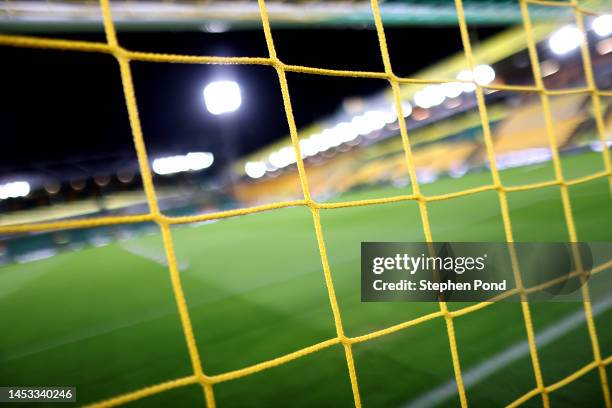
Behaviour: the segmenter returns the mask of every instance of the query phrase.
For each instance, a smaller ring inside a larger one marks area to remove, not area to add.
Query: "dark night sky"
[[[0,47],[2,94],[0,105],[2,144],[0,151],[0,177],[17,172],[43,172],[60,177],[71,177],[70,173],[114,172],[135,162],[117,63],[110,55]],[[190,65],[132,62],[132,69],[145,139],[152,157],[201,149],[218,152],[221,147],[221,135],[234,134],[236,153],[244,155],[288,134],[276,73],[271,67]],[[277,30],[273,32],[279,58],[286,63],[330,68],[383,71],[375,30],[337,30]],[[222,34],[194,33],[120,33],[119,40],[125,47],[134,50],[211,55],[268,56],[262,31],[242,31]],[[389,85],[381,80],[336,78],[289,73],[288,80],[297,124],[299,128],[335,111],[345,96],[372,94]],[[408,75],[461,49],[457,27],[393,29],[387,29],[388,45],[396,74]],[[201,90],[210,79],[229,76],[241,83],[244,104],[225,125],[205,110]],[[72,38],[104,41],[102,34],[71,34]],[[480,28],[477,34],[481,39],[496,32],[500,28]],[[53,34],[65,38],[69,35]]]

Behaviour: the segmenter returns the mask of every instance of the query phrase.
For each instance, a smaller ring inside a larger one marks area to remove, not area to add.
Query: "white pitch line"
[[[168,267],[168,262],[165,253],[160,253],[153,249],[138,245],[134,243],[123,243],[120,247],[124,250],[134,255],[147,259],[156,263],[163,266]],[[187,269],[190,265],[186,262],[182,262],[177,259],[177,265],[180,271]]]
[[[463,372],[462,376],[465,388],[473,386],[485,379],[493,373],[524,356],[529,354],[529,345],[526,339],[514,344],[504,351],[495,355],[484,362]],[[584,309],[571,314],[540,332],[536,337],[536,343],[538,347],[542,347],[581,325],[585,320]],[[456,383],[453,379],[401,406],[405,408],[427,408],[435,406],[447,400],[458,393]],[[612,307],[612,295],[592,304],[592,311],[594,316],[598,315]]]

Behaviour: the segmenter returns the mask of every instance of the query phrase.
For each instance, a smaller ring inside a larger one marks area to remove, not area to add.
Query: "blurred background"
[[[2,75],[6,78],[0,112],[4,135],[1,161],[1,225],[98,215],[146,213],[146,206],[122,95],[119,75],[111,56],[3,47]],[[302,198],[276,74],[270,66],[185,65],[133,62],[133,73],[144,135],[163,211],[169,214],[201,213]],[[488,166],[473,84],[452,81],[473,79],[464,58],[452,1],[386,1],[381,5],[393,68],[399,76],[450,81],[440,84],[402,86],[403,110],[414,153],[414,160],[420,184],[485,170]],[[309,182],[314,198],[324,201],[339,198],[344,193],[378,185],[411,188],[389,84],[385,80],[318,76],[289,72],[288,82]],[[549,162],[551,157],[539,94],[494,89],[495,84],[535,85],[518,3],[513,1],[467,1],[466,12],[476,59],[475,81],[486,87],[486,99],[499,169]],[[256,2],[113,2],[113,15],[120,32],[120,42],[128,49],[152,52],[232,56],[267,56]],[[288,64],[348,70],[384,71],[368,2],[272,2],[268,5],[279,58]],[[587,40],[597,87],[610,90],[612,79],[612,25],[610,15],[586,16],[586,37],[576,29],[571,7],[529,6],[544,85],[552,90],[587,87],[579,44]],[[0,29],[7,32],[26,32],[54,37],[103,41],[99,7],[95,2],[9,1],[1,9]],[[591,150],[601,151],[589,93],[551,95],[550,106],[560,153],[569,155]],[[601,97],[604,119],[609,130],[608,96]],[[18,255],[12,250],[5,250],[3,260]]]
[[[493,183],[475,94],[476,84],[483,86],[497,165],[504,185],[519,186],[556,179],[540,94],[531,89],[536,83],[520,6],[517,0],[465,0],[465,10],[475,62],[473,73],[466,62],[453,0],[385,0],[380,5],[393,71],[399,76],[424,80],[423,84],[401,84],[403,119],[397,116],[389,83],[385,79],[351,78],[287,72],[287,80],[310,191],[318,202],[334,202],[410,194],[412,190],[398,122],[406,122],[419,184],[424,195],[452,193]],[[0,322],[16,329],[0,341],[0,383],[78,384],[86,403],[189,373],[157,225],[144,223],[89,228],[0,235],[0,306],[5,312]],[[130,129],[118,66],[112,55],[0,46],[2,89],[0,100],[0,226],[148,212]],[[170,216],[201,214],[303,198],[276,71],[264,65],[205,65],[131,61],[139,114],[161,211]],[[334,336],[311,219],[306,208],[290,208],[245,217],[172,228],[201,353],[209,353],[213,373],[243,367]],[[583,1],[585,32],[578,29],[573,7],[533,4],[528,6],[542,82],[549,91],[550,113],[565,178],[597,177],[570,190],[580,240],[612,240],[608,178],[603,158],[612,142],[612,9],[607,1]],[[128,50],[169,54],[268,57],[257,1],[125,1],[110,2],[120,44]],[[370,6],[368,1],[267,1],[277,55],[285,64],[342,70],[385,72]],[[358,300],[359,241],[424,241],[416,203],[395,203],[378,208],[338,209],[321,215],[332,269],[350,334],[360,334],[437,309],[437,305],[362,305]],[[357,352],[357,368],[363,370],[365,401],[372,406],[399,406],[453,377],[443,323],[436,320],[436,338],[425,352],[397,357],[410,341],[434,336],[430,327]],[[296,398],[295,406],[352,404],[341,352],[331,348],[315,356],[324,373],[308,368],[300,382],[281,370],[266,378],[220,385],[220,400],[239,407]],[[0,4],[0,34],[105,42],[99,5],[95,1],[11,0]],[[494,191],[430,205],[434,240],[505,241]],[[511,194],[510,207],[517,241],[567,241],[568,237],[557,186]],[[518,305],[503,305],[474,321],[459,336],[468,366],[525,337]],[[505,405],[534,387],[528,355],[521,355],[495,377],[498,383],[520,376],[514,386],[475,386],[474,401],[482,406]],[[547,379],[557,380],[590,361],[589,336],[583,327],[549,350]],[[590,381],[560,396],[560,405],[603,402],[595,371]],[[582,305],[544,305],[538,322],[544,327]],[[163,405],[169,401],[200,402],[201,394],[188,388],[149,403]],[[601,134],[584,64],[587,59],[600,95]],[[104,356],[121,357],[145,341],[133,363],[104,364]],[[325,377],[344,379],[323,388],[319,397],[305,395],[309,387],[319,386]],[[495,325],[505,338],[479,344]],[[452,392],[428,405],[459,403]],[[609,327],[609,303],[601,307],[601,326]],[[560,357],[568,344],[577,344],[574,356]],[[256,343],[245,358],[235,355]],[[601,340],[609,355],[611,341]],[[256,394],[248,403],[239,396]],[[275,341],[262,340],[281,331]],[[301,294],[288,294],[300,284]]]

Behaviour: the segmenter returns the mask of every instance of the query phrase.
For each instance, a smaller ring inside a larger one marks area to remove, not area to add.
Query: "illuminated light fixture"
[[[133,172],[129,171],[125,170],[127,171],[122,171],[118,172],[117,177],[119,181],[126,184],[132,182],[135,176]]]
[[[314,134],[309,137],[309,143],[312,147],[313,152],[313,156],[320,152],[323,151],[322,146],[321,136],[318,134]]]
[[[155,159],[152,164],[153,170],[157,175],[165,175],[191,171],[197,171],[205,169],[212,165],[214,161],[214,155],[209,152],[192,152],[185,155],[179,155]]]
[[[546,77],[554,74],[558,72],[560,68],[559,64],[556,61],[552,60],[545,60],[540,64],[542,77]]]
[[[474,77],[476,83],[483,86],[492,83],[495,79],[496,75],[494,69],[488,65],[483,64],[475,67],[474,70]]]
[[[266,172],[266,164],[263,162],[247,162],[245,165],[245,171],[248,176],[255,179],[261,178]]]
[[[461,80],[462,81],[473,81],[473,76],[470,70],[463,70],[457,75],[457,79]],[[476,86],[474,83],[466,82],[462,82],[462,84],[463,92],[470,93],[468,92],[473,92],[476,90]]]
[[[48,194],[56,194],[60,191],[61,187],[60,183],[56,181],[50,181],[44,185],[44,189],[46,190]]]
[[[439,105],[443,103],[445,99],[444,91],[440,86],[436,85],[428,85],[423,89],[417,92],[414,97],[415,104],[420,107],[425,109],[433,107]]]
[[[341,125],[339,124],[330,129],[330,130],[327,134],[330,139],[330,143],[331,147],[336,147],[342,144],[343,142],[343,137],[346,130],[343,126],[339,126]]]
[[[604,37],[612,34],[612,14],[605,15],[601,15],[594,19],[592,23],[592,27],[596,34],[601,37]]]
[[[449,83],[444,83],[440,85],[440,87],[444,95],[448,98],[455,98],[461,95],[463,91],[464,87],[463,88],[463,83],[457,82],[447,82]]]
[[[271,153],[268,160],[274,167],[278,168],[282,168],[287,166],[296,162],[296,159],[293,147],[287,147],[282,148],[278,151]]]
[[[597,51],[600,55],[604,55],[609,53],[612,52],[612,38],[610,38],[599,41],[596,46]]]
[[[71,182],[70,180],[70,185],[75,191],[79,191],[84,189],[86,185],[86,181],[84,180],[72,180]]]
[[[334,147],[336,147],[342,144],[341,136],[336,127],[324,131],[324,133],[328,139],[328,144],[329,148]]]
[[[350,97],[344,99],[342,104],[345,111],[349,114],[356,114],[362,111],[363,111],[365,103],[362,97]]]
[[[457,79],[464,81],[474,81],[477,85],[485,86],[491,83],[495,80],[496,75],[494,70],[490,65],[482,64],[475,67],[473,75],[470,70],[463,70],[457,75]],[[463,92],[473,92],[476,88],[475,84],[471,83],[462,83]]]
[[[414,120],[419,121],[421,121],[427,119],[431,116],[430,111],[426,109],[417,109],[419,110],[415,110],[412,116]]]
[[[16,181],[0,185],[0,199],[4,199],[13,198],[23,197],[27,196],[30,192],[30,184],[25,181]]]
[[[97,175],[99,176],[95,176],[94,179],[95,184],[101,187],[107,186],[110,182],[110,177],[105,175]]]
[[[445,108],[450,109],[454,109],[460,106],[461,106],[461,100],[460,100],[456,98],[452,98],[445,101],[444,106]]]
[[[186,158],[189,164],[189,171],[197,171],[205,169],[211,166],[214,162],[214,155],[209,152],[191,152],[186,155]]]
[[[386,124],[386,116],[384,110],[373,110],[364,113],[364,117],[370,122],[370,127],[374,130],[379,130],[383,128]]]
[[[410,116],[412,113],[412,106],[409,102],[405,101],[401,103],[402,111],[403,115],[405,118]]]
[[[561,28],[552,34],[548,41],[548,44],[552,52],[558,55],[564,55],[578,48],[584,40],[584,35],[577,27],[570,25],[568,25]]]
[[[394,123],[397,119],[397,112],[395,106],[391,107],[384,115],[384,121],[388,124]],[[405,118],[409,117],[412,113],[413,108],[411,104],[407,101],[402,101],[401,103],[402,113]]]
[[[310,157],[318,152],[316,147],[313,141],[309,138],[310,139],[305,139],[301,140],[299,144],[300,146],[300,150],[302,158]]]
[[[372,130],[369,123],[368,119],[367,119],[364,114],[359,116],[354,116],[351,122],[354,127],[358,133],[358,134],[363,135],[365,135],[371,132]]]
[[[339,124],[334,127],[334,134],[337,139],[340,143],[340,144],[344,143],[349,142],[355,139],[359,136],[359,132],[352,123],[344,122]],[[381,127],[385,125],[384,119]],[[381,110],[381,114],[385,115],[384,114]]]
[[[239,108],[242,102],[241,91],[239,86],[236,82],[224,80],[225,81],[216,81],[209,84],[205,87],[203,92],[206,108],[211,114],[218,115],[235,111]]]
[[[211,22],[206,24],[202,27],[203,31],[210,33],[223,33],[229,30],[229,25],[223,22]]]
[[[324,133],[326,132],[324,132],[320,134],[311,135],[310,139],[317,151],[317,153],[323,152],[324,151],[331,147],[331,144],[329,144],[329,139]]]

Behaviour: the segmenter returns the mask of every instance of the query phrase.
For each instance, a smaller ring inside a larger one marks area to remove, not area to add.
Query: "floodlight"
[[[491,66],[482,64],[484,65],[479,65],[474,68],[474,74],[475,82],[481,85],[487,85],[493,82],[495,78],[495,71]]]
[[[248,176],[256,179],[262,177],[266,172],[266,164],[262,162],[247,162],[245,165],[245,171]]]
[[[473,81],[482,86],[488,85],[493,82],[496,76],[494,69],[490,65],[482,64],[475,67],[473,73],[469,70],[463,70],[457,75],[457,79],[464,81]],[[462,83],[463,92],[473,92],[476,88],[475,84],[469,83]],[[442,87],[447,91],[453,92],[455,85],[443,84]]]
[[[242,101],[240,87],[236,82],[224,80],[225,81],[216,81],[209,84],[205,87],[203,93],[206,107],[209,112],[215,115],[219,115],[237,110],[240,106]]]
[[[605,15],[601,15],[594,19],[592,23],[592,27],[596,34],[601,37],[604,37],[612,34],[612,14]]]
[[[396,107],[393,107],[386,112],[384,118],[385,122],[388,124],[394,123],[397,119],[397,112],[395,108]],[[403,101],[401,102],[402,112],[404,116],[405,117],[409,117],[412,113],[412,105],[407,101]]]
[[[303,158],[312,156],[318,152],[317,148],[313,140],[309,138],[307,139],[301,140],[300,143],[299,142],[301,154]]]
[[[473,76],[471,71],[469,70],[463,70],[457,75],[457,79],[464,81],[471,81],[473,80]],[[474,92],[476,89],[476,85],[472,83],[466,82],[462,82],[463,93],[464,92]]]
[[[185,155],[180,155],[158,158],[153,161],[152,166],[153,170],[156,174],[163,175],[173,174],[181,172],[193,171],[197,171],[205,169],[211,166],[214,161],[214,155],[209,152],[192,152]]]
[[[584,39],[584,34],[577,28],[571,25],[567,25],[553,33],[549,39],[548,44],[552,52],[558,55],[564,55],[578,48]]]
[[[214,155],[209,152],[190,152],[185,156],[188,162],[189,170],[194,171],[205,169],[209,167],[213,164],[214,160]]]
[[[279,150],[271,153],[268,159],[271,165],[277,168],[282,168],[292,164],[296,162],[296,159],[293,147],[285,146]]]
[[[0,185],[0,199],[14,198],[23,197],[27,196],[30,192],[30,184],[25,181],[16,181],[14,182],[10,182],[6,184]]]
[[[433,107],[439,105],[443,103],[445,99],[445,95],[444,91],[440,86],[436,85],[429,85],[415,94],[414,97],[415,104],[420,107],[425,109]]]
[[[449,83],[444,83],[440,85],[441,88],[445,96],[449,98],[455,98],[459,96],[460,96],[464,89],[463,83],[459,82],[447,82]]]

